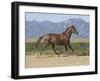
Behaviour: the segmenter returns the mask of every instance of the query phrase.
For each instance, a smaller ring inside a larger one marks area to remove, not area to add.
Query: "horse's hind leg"
[[[40,53],[40,55],[41,55],[45,48],[46,48],[51,44],[45,44]]]
[[[55,44],[52,44],[52,47],[57,56],[59,56],[59,53],[57,53],[55,48]]]

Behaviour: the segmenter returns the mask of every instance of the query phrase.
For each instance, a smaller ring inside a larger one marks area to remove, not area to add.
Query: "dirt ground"
[[[28,68],[41,67],[50,67],[63,66],[78,66],[85,65],[89,65],[89,56],[59,56],[61,57],[55,56],[45,56],[47,55],[39,56],[39,57],[35,55],[26,55],[26,62],[25,67]]]

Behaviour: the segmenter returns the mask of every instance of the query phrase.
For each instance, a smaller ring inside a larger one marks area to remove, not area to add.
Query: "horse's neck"
[[[70,38],[72,34],[72,32],[68,30],[68,31],[62,33],[65,34],[70,40]]]

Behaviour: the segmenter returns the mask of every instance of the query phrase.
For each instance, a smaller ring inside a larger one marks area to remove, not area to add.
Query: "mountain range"
[[[50,33],[60,33],[64,31],[68,26],[72,24],[75,25],[78,32],[78,35],[73,34],[72,37],[73,38],[83,38],[88,39],[89,37],[89,22],[87,22],[80,18],[76,19],[78,18],[70,18],[72,19],[63,20],[65,21],[54,23],[56,22],[49,21],[45,20],[47,21],[38,21],[34,20],[30,21],[25,21],[25,34],[26,38],[32,38],[37,37]]]

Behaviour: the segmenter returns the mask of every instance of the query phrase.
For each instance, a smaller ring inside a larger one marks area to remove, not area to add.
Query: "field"
[[[60,57],[57,57],[57,56],[52,49],[52,47],[50,46],[48,47],[43,51],[41,57],[39,54],[41,50],[41,47],[42,49],[44,44],[42,43],[44,42],[40,43],[40,44],[37,48],[35,45],[37,44],[34,42],[26,42],[25,46],[26,56],[26,65],[25,63],[26,67],[25,65],[26,68],[41,67],[47,67],[62,66],[71,66],[84,65],[88,65],[89,63],[89,42],[85,41],[86,42],[82,41],[78,41],[76,42],[71,42],[71,45],[75,52],[76,53],[72,52],[68,47],[68,51],[65,51],[65,50],[64,46],[57,46],[56,44],[56,48],[57,52],[60,52]]]
[[[71,43],[72,48],[75,50],[75,54],[81,56],[85,55],[89,55],[89,43],[87,42],[73,42],[75,43]],[[27,55],[32,54],[34,54],[32,55],[40,53],[41,49],[42,47],[43,49],[43,43],[41,43],[38,47],[34,46],[37,44],[33,43],[26,43],[26,55],[29,54]],[[66,52],[64,46],[56,46],[56,50],[59,52],[61,52],[61,54],[64,53],[67,55],[69,54],[70,55],[74,53],[68,48],[68,52],[67,50]],[[47,54],[45,55],[51,54],[49,55],[53,54],[54,55],[55,54],[54,51],[53,51],[51,46],[48,46],[43,52],[43,54]],[[35,53],[30,53],[33,52]]]

